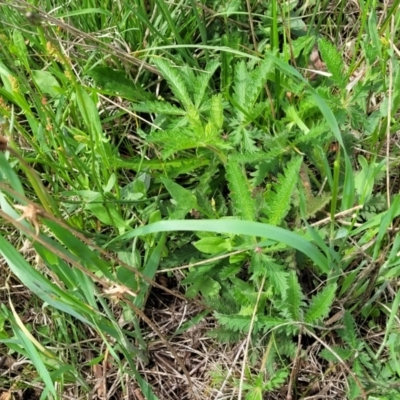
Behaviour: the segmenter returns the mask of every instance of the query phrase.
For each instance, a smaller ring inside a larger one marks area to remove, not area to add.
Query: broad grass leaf
[[[196,196],[190,191],[184,188],[178,184],[171,180],[166,178],[160,178],[160,180],[168,191],[171,196],[180,207],[188,212],[193,209],[198,210],[198,206]]]
[[[152,251],[142,272],[143,275],[152,280],[153,280],[158,269],[166,241],[166,236],[167,235],[163,234]],[[148,292],[151,287],[148,282],[142,281],[140,290],[137,296],[134,300],[134,302],[141,310],[144,306],[145,300],[147,298]],[[134,274],[131,272],[132,276]]]
[[[25,39],[19,29],[15,29],[13,32],[13,42],[16,50],[18,54],[18,60],[22,62],[25,68],[25,69],[29,70],[28,54]]]
[[[130,228],[129,221],[125,220],[114,207],[106,207],[99,203],[89,203],[85,205],[85,209],[89,211],[101,222],[105,225],[109,226],[113,226],[117,228],[119,232],[119,234],[123,234],[126,230]]]
[[[0,182],[2,182],[6,184],[9,184],[15,191],[23,196],[24,196],[24,192],[23,187],[20,181],[18,176],[13,169],[7,159],[4,153],[0,151]]]
[[[97,140],[100,141],[103,139],[102,134],[102,126],[100,120],[98,111],[93,101],[90,97],[80,85],[76,86],[77,102],[79,110],[83,118],[85,124],[91,131],[95,135]]]
[[[44,361],[42,360],[43,356],[37,351],[34,345],[29,338],[25,335],[24,331],[17,326],[14,326],[13,329],[17,336],[21,342],[23,347],[36,370],[38,371],[39,375],[43,381],[47,390],[55,397],[52,398],[57,398],[54,384],[52,379],[50,373],[46,367]]]
[[[112,13],[106,9],[89,7],[91,8],[85,8],[83,9],[79,8],[78,10],[70,11],[66,11],[68,12],[57,14],[58,18],[65,18],[73,16],[83,15],[90,14],[90,15],[97,14],[103,14],[110,17],[112,16]]]
[[[215,254],[219,253],[224,250],[225,250],[225,248],[220,246],[226,244],[226,240],[225,238],[215,237],[207,237],[199,240],[193,243],[194,247],[198,249],[200,252],[210,254]]]
[[[360,166],[359,170],[355,176],[355,188],[360,198],[359,203],[364,204],[368,202],[372,195],[374,187],[379,176],[386,168],[386,160],[382,160],[379,164],[372,161],[368,163],[367,159],[361,155],[358,155],[358,161]]]
[[[127,78],[125,72],[120,70],[113,70],[111,67],[93,67],[87,74],[87,75],[93,78],[95,82],[98,86],[106,91],[108,91],[114,95],[118,95],[125,98],[135,101],[143,101],[155,99],[155,96],[145,90],[138,85],[131,79]]]
[[[396,216],[400,207],[400,196],[397,196],[393,201],[388,211],[386,211],[383,215],[380,223],[379,230],[374,247],[373,257],[373,261],[377,260],[378,257],[382,251],[381,246],[382,241],[387,234],[388,229],[391,224]]]
[[[41,70],[32,70],[32,76],[36,84],[42,93],[48,94],[54,98],[60,96],[60,90],[59,92],[60,84],[56,79],[50,72]]]
[[[138,236],[167,231],[197,231],[223,233],[227,233],[257,237],[267,238],[279,243],[283,243],[289,247],[294,248],[302,252],[315,262],[315,263],[323,273],[329,273],[329,268],[328,259],[311,243],[298,234],[282,228],[266,224],[256,222],[233,219],[222,219],[218,220],[191,220],[189,224],[187,220],[165,220],[149,225],[141,227],[126,233],[110,241],[107,245],[120,241],[124,242]]]
[[[65,292],[52,283],[32,267],[2,235],[0,235],[0,252],[11,270],[14,274],[29,290],[51,306],[56,308],[73,316],[83,322],[92,325],[91,321],[87,317],[93,313],[92,309],[83,303],[78,301],[71,295]]]
[[[74,236],[71,232],[52,220],[44,220],[44,222],[51,230],[54,236],[56,236],[59,241],[65,245],[65,250],[60,246],[57,248],[68,258],[72,257],[75,260],[79,260],[83,265],[91,271],[98,273],[100,272],[111,281],[116,281],[112,273],[111,274],[112,267],[97,254],[79,239]],[[50,238],[43,238],[47,241],[53,246],[54,246]]]
[[[373,51],[373,61],[374,63],[378,56],[378,60],[379,59],[383,58],[382,49],[381,34],[379,33],[378,26],[376,10],[372,8],[369,12],[368,23],[368,34],[370,41],[371,39],[372,44],[369,48]]]
[[[400,85],[400,67],[399,63],[397,59],[393,59],[393,70],[394,72],[393,87],[398,89],[394,90],[393,91],[392,103],[391,110],[391,115],[395,115],[398,111],[400,106],[400,89],[399,91]]]
[[[86,126],[90,137],[90,144],[91,150],[95,152],[97,157],[101,158],[102,168],[100,171],[102,172],[106,180],[108,180],[109,172],[112,169],[110,165],[111,158],[110,155],[111,152],[107,142],[109,140],[104,136],[99,114],[99,113],[93,100],[80,85],[76,85],[76,92],[77,104]]]

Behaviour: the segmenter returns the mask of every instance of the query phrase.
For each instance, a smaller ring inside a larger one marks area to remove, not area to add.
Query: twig
[[[333,218],[338,219],[354,212],[363,208],[363,205],[358,205],[356,206],[351,208],[347,210],[342,211],[335,214]],[[323,219],[312,224],[309,225],[313,227],[318,226],[327,223],[331,222],[331,218],[330,216],[328,217]]]
[[[254,26],[253,22],[252,13],[251,7],[250,0],[246,0],[247,10],[248,10],[249,22],[252,38],[254,49],[254,51],[258,52],[257,47],[257,42],[255,34]]]
[[[321,344],[334,355],[341,364],[353,379],[360,390],[362,398],[366,400],[367,400],[367,395],[358,378],[354,372],[352,371],[341,357],[326,343],[315,334],[304,326],[305,327],[303,327],[307,334],[311,335],[316,340]]]
[[[301,324],[300,329],[298,336],[298,341],[296,353],[294,360],[292,369],[288,385],[288,390],[286,398],[286,400],[291,400],[293,399],[292,392],[292,388],[294,380],[297,379],[298,370],[301,347],[302,330],[303,328]]]
[[[251,320],[249,330],[247,337],[243,356],[242,367],[239,386],[238,400],[242,399],[243,384],[245,377],[245,372],[247,359],[247,355],[249,346],[251,339],[251,335],[254,324],[261,295],[264,285],[266,277],[266,275],[264,275],[259,289]]]

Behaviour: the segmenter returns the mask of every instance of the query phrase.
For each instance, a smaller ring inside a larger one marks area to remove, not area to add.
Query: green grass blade
[[[27,338],[23,331],[16,324],[13,329],[19,339],[27,354],[29,358],[38,372],[41,378],[45,384],[46,388],[55,398],[57,397],[54,385],[49,372],[46,367],[42,359],[41,355],[36,349],[32,342]]]
[[[320,269],[323,273],[328,273],[329,271],[327,258],[311,243],[299,235],[295,233],[275,226],[254,222],[229,219],[225,220],[204,220],[178,221],[174,220],[166,221],[162,221],[135,229],[112,240],[109,244],[119,241],[127,241],[135,237],[153,233],[182,230],[185,231],[204,231],[220,233],[227,233],[241,235],[246,235],[272,239],[277,242],[283,243],[306,254]]]

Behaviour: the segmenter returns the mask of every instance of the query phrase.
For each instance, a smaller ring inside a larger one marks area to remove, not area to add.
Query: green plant
[[[200,355],[199,347],[189,352],[186,342],[179,352],[179,339],[206,334],[210,351],[242,340],[242,352],[227,371],[217,364],[209,387],[217,397],[229,389],[237,398],[261,399],[286,387],[286,396],[312,396],[314,376],[298,368],[312,358],[318,366],[318,377],[341,379],[342,398],[395,398],[399,390],[396,381],[399,375],[397,321],[399,299],[395,283],[399,275],[397,224],[398,220],[396,118],[400,104],[398,86],[400,76],[396,54],[398,3],[381,10],[375,1],[331,7],[328,1],[303,4],[296,2],[179,2],[70,2],[61,8],[58,1],[30,3],[18,0],[13,5],[1,1],[0,97],[2,138],[0,155],[1,253],[10,271],[1,275],[10,300],[0,310],[1,343],[6,352],[30,359],[33,367],[24,369],[21,375],[42,384],[41,398],[59,398],[70,390],[82,397],[99,385],[87,379],[91,367],[97,371],[104,366],[102,388],[121,387],[115,398],[129,397],[134,384],[145,399],[168,398],[167,385],[173,385],[182,399],[199,391],[192,374],[200,372],[179,355]],[[179,384],[153,379],[152,367],[168,364],[180,372]],[[160,321],[154,303],[169,308],[165,295],[175,299],[173,314],[184,303],[185,316]],[[15,278],[34,294],[26,306],[13,288]],[[2,381],[2,387],[9,391],[25,388],[21,382]],[[25,319],[23,310],[33,308],[38,320]],[[119,383],[106,374],[109,367],[118,369]],[[203,333],[201,326],[208,321],[214,326]]]

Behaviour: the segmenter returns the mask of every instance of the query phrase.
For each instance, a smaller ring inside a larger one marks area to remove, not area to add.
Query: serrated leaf
[[[216,95],[212,96],[211,101],[210,115],[210,119],[209,123],[213,125],[218,133],[222,129],[224,118],[223,111],[222,98],[222,94],[218,94],[220,95]]]
[[[302,161],[302,157],[294,157],[287,165],[284,172],[284,175],[279,174],[278,177],[279,182],[273,184],[273,191],[269,192],[266,199],[266,203],[268,222],[272,225],[279,225],[287,214],[290,208],[292,195],[298,180],[300,168]]]
[[[264,111],[269,105],[267,102],[261,102],[254,104],[248,111],[248,115],[246,116],[244,120],[244,124],[249,124],[256,120]]]
[[[245,126],[241,125],[237,125],[231,133],[232,140],[233,144],[238,145],[243,149],[244,154],[249,153],[253,153],[258,152],[261,150],[254,144],[254,140],[252,136],[253,131]]]
[[[284,384],[287,379],[289,375],[289,373],[287,369],[283,369],[283,370],[276,371],[276,372],[269,380],[264,386],[264,390],[269,391],[271,391],[280,388]]]
[[[135,171],[146,170],[145,169],[166,171],[172,174],[180,172],[181,173],[186,173],[192,171],[192,170],[209,164],[209,160],[200,158],[193,159],[183,158],[178,158],[171,160],[161,160],[155,159],[147,160],[143,160],[139,158],[133,159],[115,159],[115,165],[117,169],[122,168],[131,169]]]
[[[246,395],[245,400],[262,400],[263,398],[263,392],[262,387],[256,386],[255,387],[253,381],[251,384],[252,386],[249,391]]]
[[[287,323],[287,320],[283,318],[264,316],[259,316],[259,321],[263,328],[264,332],[266,332],[266,333],[270,330],[279,326]]]
[[[189,298],[193,298],[200,292],[203,296],[208,297],[214,297],[218,295],[221,288],[220,284],[209,276],[204,276],[188,288],[185,295]]]
[[[309,323],[314,324],[328,315],[331,309],[332,303],[335,297],[335,294],[337,287],[336,283],[327,286],[319,293],[313,297],[310,305],[307,310],[304,318],[305,322]]]
[[[351,314],[347,311],[345,311],[343,318],[343,324],[346,328],[338,331],[343,340],[350,346],[354,349],[356,349],[358,345],[359,341],[357,338],[356,325],[354,320]]]
[[[332,350],[343,360],[347,360],[348,359],[353,355],[353,351],[349,349],[345,349],[337,346],[331,346]],[[332,352],[327,349],[323,349],[319,354],[322,358],[330,362],[339,363],[338,359]]]
[[[338,51],[334,45],[325,39],[321,39],[319,42],[319,49],[321,53],[322,58],[326,65],[328,70],[332,75],[333,80],[339,87],[344,88],[346,84],[345,81],[344,67],[344,63],[341,55]]]
[[[241,108],[243,108],[247,113],[257,115],[265,105],[261,106],[254,114],[254,106],[260,94],[267,79],[267,75],[272,71],[274,64],[273,60],[269,58],[266,58],[261,60],[259,65],[255,67],[252,71],[249,71],[247,66],[243,61],[237,64],[235,71],[234,84],[233,82],[234,93],[233,98]],[[244,116],[241,111],[237,111],[240,120],[243,120]]]
[[[159,131],[151,133],[148,138],[149,142],[156,143],[162,145],[161,151],[163,159],[167,158],[173,154],[179,151],[198,147],[198,141],[193,135],[192,131],[188,129],[182,128],[178,130],[171,130]]]
[[[219,62],[215,60],[211,60],[207,65],[204,72],[201,72],[195,80],[194,91],[194,102],[197,109],[203,102],[208,85],[211,78],[219,66]]]
[[[250,153],[255,152],[259,152],[260,150],[255,144],[254,138],[252,136],[253,131],[245,127],[241,127],[243,128],[241,131],[242,136],[241,143],[243,150]]]
[[[255,166],[256,170],[255,171],[251,173],[252,179],[250,180],[251,182],[252,187],[256,187],[260,185],[266,176],[271,170],[274,166],[274,160],[271,158],[266,157],[266,160],[263,161],[259,163]]]
[[[273,286],[275,291],[281,295],[283,299],[287,297],[286,296],[288,285],[287,280],[288,282],[288,273],[284,270],[282,266],[273,262],[269,262],[267,265],[267,273],[270,281]]]
[[[201,119],[199,111],[193,106],[195,105],[188,105],[186,109],[187,111],[186,115],[190,125],[193,131],[193,135],[202,141],[202,140],[206,140],[208,139],[205,134],[205,130]]]
[[[239,164],[230,160],[228,162],[225,167],[226,169],[226,176],[228,183],[232,204],[236,214],[240,216],[245,220],[254,221],[256,210],[255,202],[251,194],[251,188],[245,174],[243,167]]]
[[[319,196],[315,197],[307,197],[306,206],[306,217],[310,218],[314,216],[318,212],[324,209],[325,206],[329,203],[332,198],[332,194],[330,193],[323,193]]]
[[[235,74],[233,86],[234,93],[233,96],[234,100],[244,109],[246,105],[246,100],[247,82],[248,74],[245,62],[241,60],[236,66],[235,70]]]
[[[246,110],[252,111],[250,107],[253,107],[260,94],[263,89],[267,79],[268,74],[273,71],[274,64],[272,60],[268,57],[261,60],[260,64],[252,71],[250,72],[247,80],[246,103]]]
[[[225,280],[229,278],[230,277],[234,276],[239,273],[242,267],[240,266],[242,265],[234,264],[232,265],[231,265],[223,267],[219,274],[220,279]]]
[[[179,108],[172,104],[168,102],[162,101],[147,101],[145,102],[136,104],[132,104],[131,108],[135,111],[139,112],[152,113],[170,115],[178,115],[182,116],[186,114],[186,113],[183,109]]]
[[[225,327],[236,332],[240,332],[244,333],[248,331],[250,326],[251,320],[251,315],[247,316],[243,316],[235,314],[225,315],[219,313],[215,313],[215,315],[219,323]]]
[[[287,282],[288,276],[288,272],[284,271],[283,267],[275,262],[272,258],[266,255],[261,253],[255,252],[252,258],[251,263],[250,269],[254,277],[264,276],[266,273],[269,280],[274,289],[274,293],[280,294],[280,296],[284,299],[286,295],[286,291],[288,286]]]
[[[303,294],[295,272],[290,272],[288,279],[288,285],[286,301],[285,302],[286,308],[292,320],[297,321],[301,321],[302,319]]]
[[[167,62],[161,59],[154,59],[154,63],[163,76],[167,81],[173,93],[186,109],[190,106],[194,107],[191,100],[183,78],[179,75],[178,69],[174,68]]]
[[[257,302],[258,294],[255,290],[253,284],[244,281],[234,276],[229,278],[232,284],[232,293],[237,302],[242,305],[240,313],[242,315],[252,315],[254,311],[254,304]],[[242,306],[249,306],[247,305],[251,305],[247,309]]]

